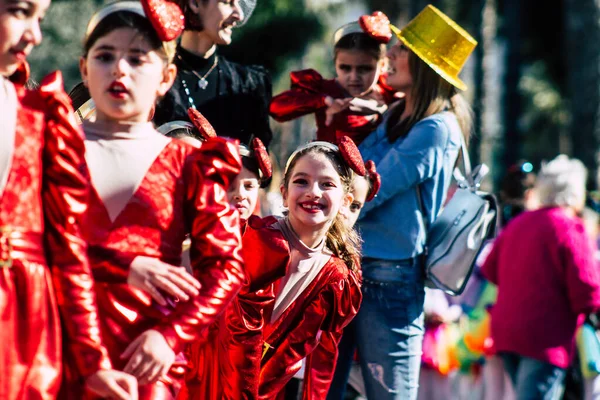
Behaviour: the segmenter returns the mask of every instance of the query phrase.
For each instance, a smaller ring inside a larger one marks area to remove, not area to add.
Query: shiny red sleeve
[[[305,373],[305,378],[303,384],[303,400],[326,399],[333,376],[338,356],[338,344],[342,335],[342,331],[330,332],[323,331],[320,337],[318,347],[306,358]]]
[[[226,338],[224,342],[224,358],[221,363],[222,369],[223,399],[232,400],[242,399],[249,400],[258,398],[258,389],[263,340],[263,330],[265,323],[265,311],[267,307],[272,307],[275,299],[273,284],[266,288],[253,292],[247,292],[243,289],[234,302],[233,306],[228,309],[226,318],[227,324]]]
[[[323,92],[322,86],[323,80],[322,76],[315,70],[309,69],[307,70],[295,71],[290,74],[291,80],[291,89],[281,93],[273,98],[270,105],[270,114],[277,122],[284,122],[309,114],[326,107],[325,100],[326,96]]]
[[[175,352],[181,351],[185,343],[193,341],[201,332],[215,321],[237,294],[245,280],[241,247],[239,216],[236,210],[230,206],[227,197],[227,188],[241,170],[241,160],[236,142],[220,138],[215,138],[206,142],[190,156],[184,173],[186,185],[185,215],[190,224],[191,240],[190,256],[193,273],[201,284],[200,294],[183,305],[170,315],[169,319],[157,327]]]
[[[243,243],[245,266],[248,281],[227,313],[227,337],[224,341],[225,345],[223,368],[223,388],[224,398],[229,400],[258,398],[258,386],[262,354],[263,330],[266,323],[266,310],[273,307],[275,297],[273,282],[285,275],[290,257],[289,246],[280,231],[268,227],[277,220],[272,217],[260,218],[251,216],[243,238]]]
[[[299,369],[299,362],[306,354],[306,347],[313,347],[317,353],[314,359],[307,359],[313,371],[307,373],[304,385],[309,392],[305,395],[307,399],[325,399],[332,378],[335,365],[335,361],[326,357],[337,356],[337,343],[344,327],[354,318],[358,311],[362,298],[358,276],[349,270],[345,278],[333,273],[332,278],[315,300],[307,307],[297,328],[292,331],[278,347],[275,354],[264,363],[261,370],[259,394],[262,399],[274,398],[276,394],[280,392],[285,384]],[[314,333],[320,331],[324,339],[323,348],[319,349],[321,343]]]
[[[92,277],[86,253],[86,245],[81,235],[81,221],[88,204],[89,186],[86,176],[85,151],[83,135],[75,123],[69,98],[63,90],[61,73],[53,73],[42,81],[39,92],[46,107],[47,120],[43,158],[43,182],[42,197],[45,221],[45,237],[48,260],[51,269],[58,302],[66,329],[66,339],[81,375],[85,377],[101,369],[110,369],[111,365],[106,350],[101,343],[97,309]]]

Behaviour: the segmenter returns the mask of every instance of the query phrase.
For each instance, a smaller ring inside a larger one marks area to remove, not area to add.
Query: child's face
[[[252,172],[245,168],[242,168],[242,170],[231,185],[227,193],[230,204],[235,207],[238,211],[242,220],[246,220],[251,216],[255,209],[257,204],[260,184],[259,186],[258,177]]]
[[[209,0],[205,2],[198,0],[190,0],[190,7],[197,12],[201,19],[204,28],[202,32],[212,40],[212,42],[218,45],[229,45],[232,40],[232,29],[236,24],[240,22],[243,17],[243,13],[238,0]]]
[[[84,82],[88,88],[97,108],[97,120],[137,122],[147,121],[158,96],[164,95],[173,83],[176,73],[176,66],[167,64],[158,52],[152,49],[150,43],[142,37],[140,33],[130,28],[119,28],[98,39],[89,50],[87,57],[80,60],[80,68]]]
[[[0,0],[0,74],[7,77],[13,74],[24,61],[34,47],[40,44],[42,37],[40,26],[40,22],[43,18],[50,4],[50,0]]]
[[[335,64],[337,79],[338,82],[351,96],[358,97],[368,92],[378,80],[380,72],[379,64],[377,59],[365,52],[356,50],[339,50],[336,57]]]
[[[288,216],[296,232],[301,238],[306,235],[310,236],[312,232],[326,232],[342,207],[350,205],[352,198],[352,194],[345,194],[343,185],[340,176],[329,159],[325,155],[317,153],[310,153],[302,156],[297,161],[291,172],[287,188],[282,186],[281,190],[283,196],[284,206],[288,208],[289,212]]]
[[[352,194],[354,198],[348,209],[344,214],[346,226],[349,228],[353,228],[360,214],[360,212],[364,205],[368,194],[369,188],[369,183],[364,177],[360,176],[356,176],[353,182],[352,189]]]

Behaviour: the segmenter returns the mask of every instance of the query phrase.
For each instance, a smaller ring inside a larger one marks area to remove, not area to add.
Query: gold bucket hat
[[[403,43],[445,80],[460,90],[466,90],[467,86],[458,76],[466,61],[471,53],[477,45],[477,41],[462,28],[434,6],[429,5],[402,29],[391,26],[392,30]]]

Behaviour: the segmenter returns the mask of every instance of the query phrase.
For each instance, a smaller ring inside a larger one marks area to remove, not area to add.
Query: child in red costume
[[[174,399],[183,380],[187,364],[183,352],[186,344],[195,340],[216,321],[239,290],[244,280],[238,214],[227,202],[226,189],[240,171],[241,165],[237,144],[218,137],[203,144],[200,149],[161,135],[148,120],[157,98],[167,92],[175,77],[176,69],[172,63],[177,33],[169,32],[181,22],[174,3],[152,0],[148,2],[124,1],[106,6],[91,18],[85,38],[85,54],[80,63],[83,79],[96,106],[95,121],[84,121],[86,156],[93,190],[86,222],[86,234],[101,318],[100,326],[113,365],[138,377],[140,399]],[[190,254],[193,278],[181,267],[182,243],[188,233],[191,239]]]
[[[350,136],[357,145],[381,123],[381,114],[387,109],[387,105],[397,99],[395,92],[384,83],[384,74],[386,49],[385,44],[390,40],[379,36],[371,29],[364,29],[362,23],[354,22],[338,28],[334,36],[334,59],[336,74],[336,79],[325,79],[316,71],[312,69],[291,72],[291,89],[273,97],[270,107],[270,114],[276,121],[285,122],[309,114],[315,113],[317,128],[316,139],[336,144],[341,136]]]
[[[70,102],[63,88],[61,74],[54,73],[42,80],[39,90],[29,91],[23,86],[28,78],[27,54],[42,40],[39,23],[50,4],[49,0],[18,2],[0,0],[0,139],[0,282],[0,312],[2,319],[0,334],[0,399],[54,399],[57,395],[61,379],[63,343],[73,355],[72,360],[87,390],[103,396],[120,399],[137,399],[137,384],[133,376],[113,370],[98,330],[98,315],[85,242],[81,236],[81,218],[87,207],[89,188],[83,172],[85,168],[83,135],[74,124]],[[64,318],[62,332],[59,311]]]
[[[243,238],[244,252],[248,282],[227,312],[228,337],[223,340],[227,358],[222,365],[224,398],[282,399],[284,387],[305,362],[304,399],[325,399],[337,359],[337,345],[343,329],[352,319],[358,310],[361,300],[357,242],[355,234],[345,223],[341,210],[348,208],[352,201],[351,189],[354,173],[366,175],[365,167],[355,146],[345,137],[340,144],[342,151],[336,146],[326,142],[314,142],[296,151],[288,161],[281,190],[288,213],[284,218],[251,218]],[[346,151],[351,146],[355,151]]]
[[[213,324],[201,339],[194,342],[186,349],[190,369],[186,375],[186,384],[178,395],[178,400],[222,400],[222,386],[221,379],[228,379],[221,374],[221,367],[224,355],[222,344],[223,338],[227,338],[225,320],[221,318],[218,324]],[[259,189],[268,186],[272,176],[272,168],[266,148],[260,139],[254,137],[251,148],[240,145],[243,169],[230,186],[227,194],[230,204],[238,210],[240,216],[242,233],[245,229],[247,221],[253,213],[258,202]],[[203,130],[199,129],[201,136],[205,137]]]

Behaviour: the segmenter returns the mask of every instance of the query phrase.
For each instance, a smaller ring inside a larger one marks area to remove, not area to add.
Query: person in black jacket
[[[175,120],[188,120],[187,111],[190,106],[201,112],[214,127],[218,135],[239,139],[244,144],[249,144],[252,137],[259,137],[267,147],[273,136],[269,124],[268,110],[271,98],[271,79],[269,73],[261,66],[245,66],[229,61],[217,54],[216,45],[227,45],[231,43],[232,28],[241,25],[250,15],[256,0],[176,0],[185,15],[186,27],[177,50],[175,62],[179,71],[175,83],[156,108],[154,122],[158,125]]]

